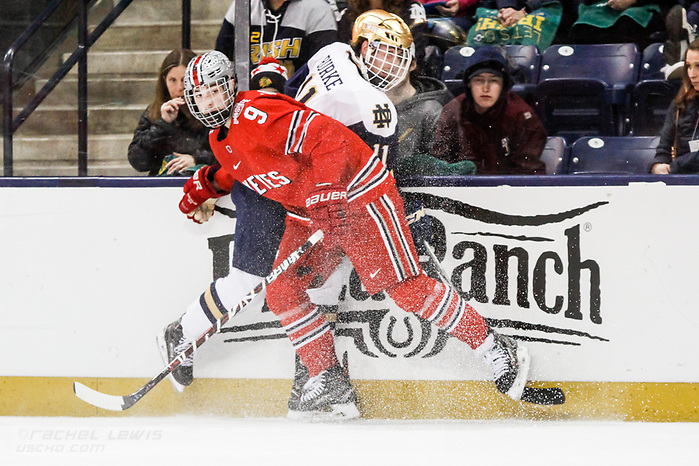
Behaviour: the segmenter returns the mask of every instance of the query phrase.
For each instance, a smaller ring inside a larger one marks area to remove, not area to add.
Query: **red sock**
[[[295,350],[303,363],[307,368],[311,377],[317,375],[322,371],[329,368],[338,363],[335,353],[333,333],[322,311],[313,305],[300,307],[283,315],[280,320]],[[310,307],[310,311],[304,310]]]
[[[472,348],[476,348],[482,344],[487,334],[488,326],[483,317],[479,314],[458,295],[455,290],[423,274],[405,280],[389,290],[389,294],[399,307],[407,311],[412,312],[429,321],[467,344]]]

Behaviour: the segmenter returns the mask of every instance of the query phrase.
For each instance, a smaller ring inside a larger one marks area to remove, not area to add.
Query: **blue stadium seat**
[[[505,48],[509,59],[514,68],[512,73],[515,83],[511,90],[524,98],[527,102],[533,105],[535,92],[539,79],[541,59],[541,55],[537,46],[533,45],[507,45]]]
[[[470,46],[455,46],[448,48],[444,54],[442,67],[441,80],[447,87],[452,94],[456,96],[464,92],[463,75],[465,64],[476,49]]]
[[[568,158],[568,148],[565,138],[558,136],[548,137],[546,145],[541,156],[541,160],[546,164],[546,175],[559,175],[567,173],[567,167],[566,166]]]
[[[659,134],[669,106],[679,90],[681,83],[680,79],[667,80],[661,70],[665,65],[662,55],[663,43],[653,43],[644,49],[639,79],[632,92],[631,105],[627,119],[629,123],[631,134],[635,136],[647,136]]]
[[[631,91],[638,80],[641,57],[636,44],[615,44],[552,45],[542,53],[539,80],[536,91],[536,105],[537,111],[549,134],[563,136],[572,141],[582,136],[591,135],[615,136],[622,134],[623,112],[629,105]]]
[[[507,45],[503,47],[513,68],[511,73],[515,83],[512,90],[527,100],[533,103],[533,96],[539,77],[539,71],[541,56],[538,48],[534,45]],[[464,92],[463,73],[468,60],[475,50],[473,46],[456,46],[448,48],[444,55],[441,78],[453,95],[456,96]]]
[[[650,163],[654,157],[659,140],[658,136],[622,136],[620,137],[581,137],[574,142],[570,150],[568,169],[568,174],[646,174]]]
[[[651,79],[666,79],[662,69],[666,65],[663,58],[663,43],[653,43],[646,47],[643,51],[641,65],[639,72],[639,81]]]

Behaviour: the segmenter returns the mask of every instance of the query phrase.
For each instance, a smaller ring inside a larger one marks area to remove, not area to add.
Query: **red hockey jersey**
[[[290,211],[306,217],[306,199],[317,186],[340,185],[347,187],[349,201],[359,206],[375,200],[396,184],[393,177],[372,150],[353,132],[336,120],[314,111],[285,95],[249,91],[238,93],[231,117],[230,127],[213,129],[210,134],[210,144],[222,168],[216,175],[216,181],[224,189],[230,189],[235,179],[264,196],[281,203]]]

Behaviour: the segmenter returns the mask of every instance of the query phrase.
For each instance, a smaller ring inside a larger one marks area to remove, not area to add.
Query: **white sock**
[[[262,278],[234,268],[233,267],[228,275],[215,281],[214,286],[219,299],[227,311],[234,306],[258,284],[264,279]],[[183,335],[189,340],[195,340],[210,328],[213,323],[209,319],[201,305],[199,297],[197,300],[191,303],[182,317],[181,323],[183,331]],[[264,291],[255,297],[255,298],[247,307],[260,305],[266,296]],[[221,312],[215,309],[214,312]]]
[[[491,331],[487,336],[483,343],[481,345],[474,349],[475,352],[478,357],[483,357],[485,353],[492,349],[495,346],[494,335]]]

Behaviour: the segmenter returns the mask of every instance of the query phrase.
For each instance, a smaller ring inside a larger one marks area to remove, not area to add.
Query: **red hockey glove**
[[[218,191],[214,186],[212,181],[217,168],[208,166],[197,170],[193,176],[186,183],[183,188],[184,194],[179,204],[180,210],[191,218],[197,223],[201,223],[193,215],[195,210],[208,199],[221,197],[225,192]]]
[[[321,229],[324,234],[324,240],[327,245],[331,246],[339,243],[339,239],[346,235],[349,225],[349,209],[346,188],[338,185],[321,187],[310,193],[306,201],[306,206],[308,209],[310,218],[315,228]]]

